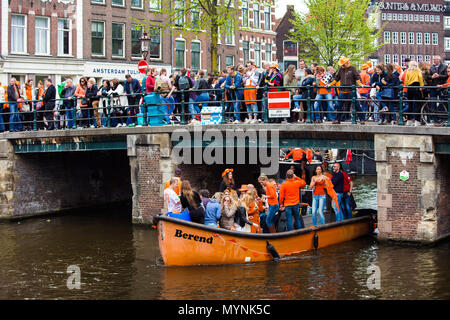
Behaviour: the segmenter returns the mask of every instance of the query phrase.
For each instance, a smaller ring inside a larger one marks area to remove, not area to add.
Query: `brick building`
[[[409,58],[410,60],[432,62],[432,55],[438,55],[442,56],[444,60],[450,61],[450,32],[445,30],[450,30],[450,19],[445,19],[446,5],[449,1],[437,0],[426,0],[418,3],[409,1],[395,2],[386,1],[382,2],[374,1],[368,11],[370,15],[376,15],[378,27],[384,25],[381,37],[380,42],[385,44],[369,58],[375,63],[392,63],[404,66],[404,59]]]
[[[288,37],[289,34],[293,28],[292,22],[291,21],[294,17],[295,10],[293,5],[288,5],[286,12],[282,18],[279,21],[276,27],[276,58],[283,70],[286,70],[289,65],[293,65],[298,66],[298,55],[299,55],[297,43],[289,40]]]

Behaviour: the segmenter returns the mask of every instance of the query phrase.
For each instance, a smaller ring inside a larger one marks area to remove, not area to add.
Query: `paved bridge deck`
[[[233,124],[211,125],[186,125],[132,127],[55,130],[49,131],[45,130],[8,133],[0,133],[0,139],[10,140],[13,144],[16,153],[41,152],[76,151],[127,149],[126,143],[128,135],[172,133],[176,130],[184,129],[190,132],[200,129],[204,131],[210,129],[217,129],[223,131],[241,129],[245,132],[249,130],[259,131],[263,130],[279,132],[280,142],[281,147],[347,148],[364,150],[373,149],[374,134],[426,135],[433,136],[436,146],[436,153],[450,153],[450,127],[442,127],[420,126],[418,127],[368,124],[364,125],[344,124],[333,125],[328,123],[318,124],[261,124]]]

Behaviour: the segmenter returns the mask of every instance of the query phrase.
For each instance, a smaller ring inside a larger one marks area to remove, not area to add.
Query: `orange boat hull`
[[[314,243],[314,237],[317,233],[317,248],[320,248],[358,238],[371,232],[371,217],[367,216],[336,223],[332,223],[320,226],[280,233],[270,234],[257,234],[225,230],[164,216],[154,217],[158,232],[159,247],[165,265],[172,266],[251,263],[272,260],[272,256],[267,250],[266,245],[267,241],[274,246],[281,258],[297,255],[303,252],[316,249]]]

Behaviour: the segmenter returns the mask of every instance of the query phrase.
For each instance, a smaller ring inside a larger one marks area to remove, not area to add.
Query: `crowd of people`
[[[106,126],[118,127],[139,125],[138,114],[149,110],[142,97],[152,93],[158,96],[160,104],[165,107],[164,123],[168,124],[180,122],[180,116],[183,112],[192,124],[199,122],[202,108],[209,106],[221,106],[225,100],[225,120],[229,123],[254,123],[261,122],[267,107],[264,95],[266,91],[291,91],[291,116],[287,118],[270,118],[269,122],[297,123],[306,121],[320,123],[327,121],[337,124],[351,118],[352,99],[356,98],[355,104],[356,114],[360,124],[370,120],[380,124],[397,123],[399,111],[399,96],[403,98],[402,112],[407,116],[407,125],[421,125],[420,111],[425,99],[430,98],[434,107],[450,84],[449,70],[439,56],[434,56],[432,64],[405,60],[406,68],[391,64],[372,66],[371,61],[363,64],[360,71],[350,63],[350,58],[343,57],[339,61],[339,69],[314,63],[307,66],[304,60],[300,60],[298,68],[291,64],[283,74],[277,64],[264,64],[260,69],[252,60],[243,65],[228,67],[217,75],[200,70],[196,73],[183,69],[168,76],[167,69],[148,68],[142,82],[127,75],[125,81],[103,79],[99,86],[94,78],[81,77],[76,85],[71,77],[56,86],[50,78],[35,84],[30,78],[22,86],[12,77],[7,87],[0,84],[0,131],[12,131],[33,130],[34,116],[32,112],[36,111],[37,129],[92,128]],[[352,85],[358,87],[355,98]],[[401,84],[407,87],[402,91],[397,88]]]
[[[222,179],[218,191],[211,196],[210,192],[205,189],[195,191],[188,180],[182,178],[182,170],[177,168],[172,178],[164,184],[164,209],[171,215],[187,212],[191,221],[201,224],[231,230],[256,233],[273,233],[305,228],[305,224],[302,217],[302,207],[308,205],[301,202],[301,189],[310,189],[313,195],[312,200],[312,222],[314,226],[325,223],[325,207],[330,214],[332,207],[336,222],[352,218],[352,199],[353,183],[351,177],[343,170],[339,162],[334,163],[332,167],[332,174],[328,169],[330,165],[324,160],[321,165],[317,166],[309,184],[303,179],[296,176],[294,164],[286,173],[285,180],[278,180],[270,179],[265,175],[258,176],[259,187],[252,184],[245,184],[237,189],[233,175],[234,169],[227,169],[222,172]],[[281,216],[285,217],[283,224]]]

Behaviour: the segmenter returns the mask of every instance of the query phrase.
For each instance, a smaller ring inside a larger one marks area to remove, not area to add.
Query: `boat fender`
[[[317,249],[319,245],[319,238],[317,234],[317,232],[314,233],[313,242],[314,248]]]
[[[266,247],[268,251],[273,257],[274,261],[279,261],[280,257],[274,246],[267,241],[266,242]]]

